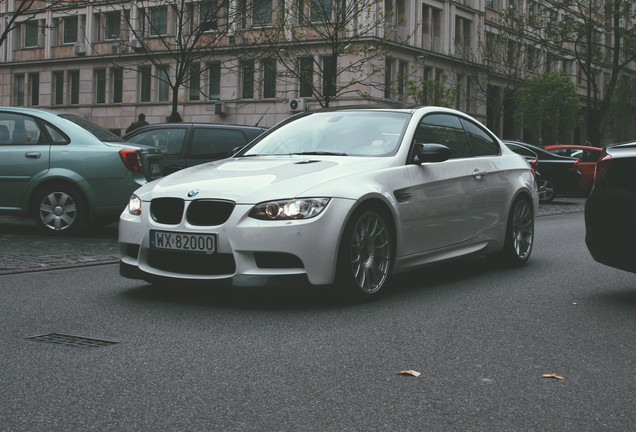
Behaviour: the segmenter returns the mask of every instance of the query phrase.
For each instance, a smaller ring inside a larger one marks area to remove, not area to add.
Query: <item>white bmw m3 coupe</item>
[[[302,113],[283,121],[229,158],[185,169],[139,188],[120,217],[119,238],[121,255],[120,272],[122,276],[154,282],[177,280],[207,282],[211,285],[263,285],[296,278],[311,284],[329,286],[360,299],[374,298],[386,290],[392,275],[432,263],[472,254],[489,254],[510,265],[522,265],[529,259],[534,239],[534,219],[539,202],[533,173],[526,160],[508,149],[498,138],[474,119],[458,111],[437,107],[424,107],[412,109],[344,108]]]

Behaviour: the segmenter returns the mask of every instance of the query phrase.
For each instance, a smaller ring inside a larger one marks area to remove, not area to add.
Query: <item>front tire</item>
[[[509,266],[515,267],[523,265],[528,261],[533,247],[534,235],[534,214],[532,206],[529,200],[520,196],[514,202],[508,220],[503,250],[500,254],[501,261],[505,264]]]
[[[394,249],[394,243],[387,216],[376,209],[368,207],[356,211],[352,216],[345,229],[339,250],[337,269],[337,284],[338,288],[344,289],[347,295],[355,300],[369,300],[379,297],[386,289],[393,263]]]
[[[35,195],[33,208],[34,218],[36,223],[40,229],[47,233],[58,235],[67,235],[75,233],[85,226],[87,219],[87,212],[85,203],[81,194],[74,188],[70,186],[62,184],[54,184],[48,186],[41,190]]]

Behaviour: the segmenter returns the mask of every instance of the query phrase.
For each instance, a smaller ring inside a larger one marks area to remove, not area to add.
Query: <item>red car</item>
[[[597,162],[603,150],[603,148],[580,145],[549,145],[544,147],[544,148],[552,153],[563,156],[574,157],[579,159],[579,169],[582,175],[581,186],[582,192],[588,195],[592,188],[593,184],[594,174]]]

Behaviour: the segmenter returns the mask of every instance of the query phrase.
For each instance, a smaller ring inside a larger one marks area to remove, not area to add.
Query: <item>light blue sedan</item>
[[[161,153],[158,149],[127,143],[111,132],[76,115],[40,109],[0,107],[0,213],[31,216],[44,231],[56,234],[67,234],[76,232],[89,223],[115,220],[125,206],[132,192],[149,181],[160,176]]]

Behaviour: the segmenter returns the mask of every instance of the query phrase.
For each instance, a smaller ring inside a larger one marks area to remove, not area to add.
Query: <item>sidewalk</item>
[[[117,240],[117,223],[113,223],[105,227],[87,232],[80,236],[59,238],[54,236],[41,234],[32,220],[9,216],[0,216],[0,275],[34,271],[76,267],[81,266],[117,263],[119,259],[119,252]],[[552,203],[540,205],[538,217],[560,214],[582,212],[584,208],[585,198],[562,198],[558,197]]]

